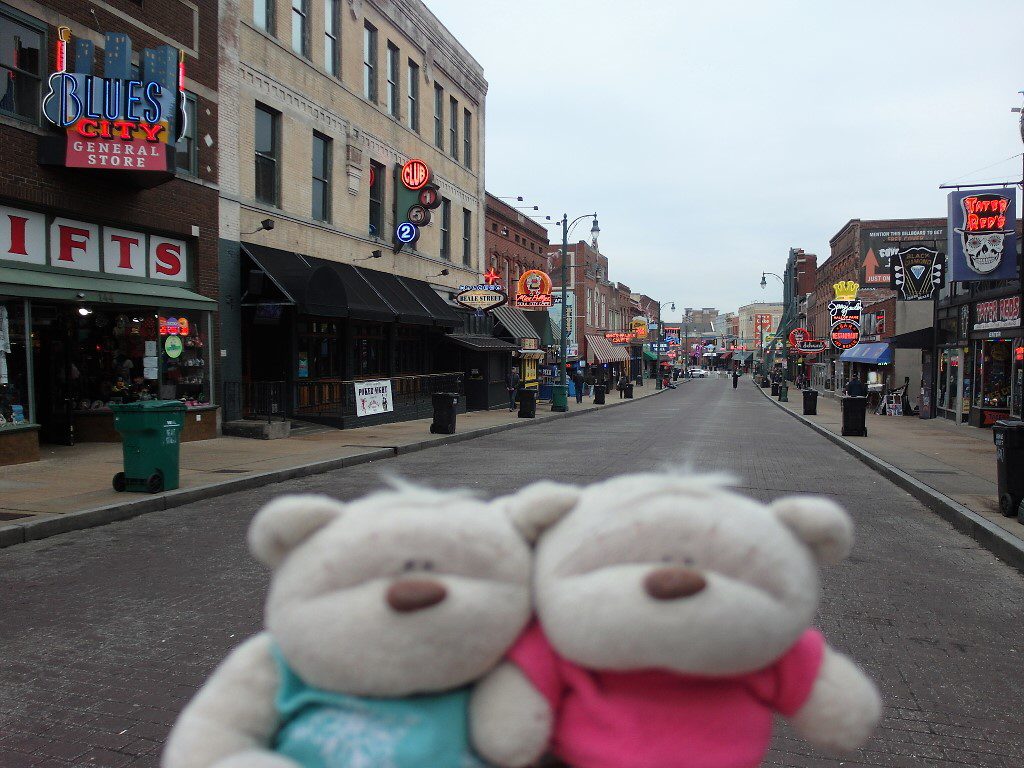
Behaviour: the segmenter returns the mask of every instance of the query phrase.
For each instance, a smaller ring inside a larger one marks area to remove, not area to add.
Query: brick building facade
[[[12,348],[0,371],[0,413],[18,408],[25,430],[52,444],[118,439],[107,403],[147,396],[186,400],[199,420],[190,417],[186,438],[215,435],[217,415],[210,403],[218,401],[219,366],[217,301],[218,157],[218,13],[215,5],[171,1],[145,5],[123,1],[89,4],[67,0],[1,0],[0,65],[5,76],[0,97],[0,143],[5,148],[0,178],[0,305],[7,311]],[[64,71],[57,82],[82,96],[62,114],[57,106],[43,114],[49,76]],[[139,115],[131,103],[115,98],[128,93],[129,81],[141,81],[157,101]],[[152,143],[101,126],[104,117],[155,131]],[[89,82],[111,94],[101,114],[84,93]],[[178,56],[182,55],[184,81],[179,81]]]

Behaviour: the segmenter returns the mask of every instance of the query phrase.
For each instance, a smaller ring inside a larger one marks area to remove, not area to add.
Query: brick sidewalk
[[[991,430],[959,425],[944,419],[923,420],[918,418],[881,416],[869,412],[867,416],[867,436],[844,438],[865,451],[908,474],[921,483],[950,498],[1021,540],[1024,546],[1024,526],[1015,519],[1002,516],[998,509],[995,449]],[[836,435],[841,435],[840,401],[820,394],[817,403],[817,416],[803,417]],[[800,390],[790,387],[790,402],[777,404],[802,416],[802,396]]]
[[[595,406],[589,397],[582,405],[570,399],[570,414],[551,413],[549,403],[539,403],[536,419],[521,419],[505,409],[458,414],[455,436],[430,434],[431,418],[346,430],[326,429],[274,441],[228,437],[182,444],[180,490],[156,495],[114,492],[110,480],[122,467],[121,444],[95,443],[72,446],[44,446],[40,462],[0,467],[0,546],[84,526],[63,518],[88,510],[106,510],[109,517],[91,525],[133,515],[116,512],[126,506],[139,508],[134,515],[194,500],[293,477],[292,470],[308,474],[384,458],[430,446],[628,402],[611,393],[605,406]],[[653,382],[636,389],[636,400],[655,395],[657,391]],[[37,534],[22,534],[26,526],[36,526]]]

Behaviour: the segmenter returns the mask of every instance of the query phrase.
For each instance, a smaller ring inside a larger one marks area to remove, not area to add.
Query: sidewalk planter
[[[535,418],[536,414],[537,394],[535,390],[524,389],[519,392],[518,397],[519,405],[518,418]]]
[[[15,424],[0,427],[0,466],[26,463],[38,461],[40,457],[39,438],[39,424]]]
[[[803,415],[817,415],[817,405],[818,391],[809,389],[805,389],[802,394],[803,396]]]
[[[867,397],[845,397],[841,398],[842,418],[842,436],[867,436],[866,421]]]
[[[167,490],[173,490],[179,488],[180,438],[183,427],[186,408],[180,401],[144,401],[123,405],[112,405],[115,427],[121,435],[124,470],[113,477],[113,486],[116,491],[132,491],[154,493]]]
[[[433,420],[429,431],[433,434],[454,434],[456,427],[456,416],[459,400],[459,394],[448,392],[440,392],[432,394]]]
[[[1019,521],[1024,523],[1024,421],[999,420],[993,426],[993,438],[996,449],[997,473],[997,483],[1000,513],[1008,517],[1017,516]]]

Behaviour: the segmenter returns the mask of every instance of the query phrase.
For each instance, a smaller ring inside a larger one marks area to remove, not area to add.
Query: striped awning
[[[595,335],[587,334],[585,337],[587,344],[588,353],[591,362],[601,363],[626,362],[630,359],[628,351],[626,348],[614,345],[604,337]]]

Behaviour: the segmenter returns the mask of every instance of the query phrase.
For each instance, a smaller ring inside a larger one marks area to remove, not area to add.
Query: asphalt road
[[[780,726],[767,765],[800,767],[843,766],[1020,768],[1024,761],[1024,578],[947,525],[906,494],[771,404],[745,378],[737,391],[724,379],[689,381],[683,389],[602,413],[522,429],[195,504],[103,527],[0,550],[0,768],[31,766],[154,766],[173,718],[215,664],[240,640],[258,629],[267,576],[243,549],[244,530],[256,508],[282,491],[319,491],[351,499],[377,486],[383,470],[432,484],[472,487],[491,495],[510,491],[530,480],[546,477],[587,482],[628,471],[684,465],[699,471],[730,471],[749,494],[766,501],[794,491],[832,494],[855,516],[859,540],[850,561],[828,570],[818,623],[833,645],[853,655],[880,684],[887,704],[883,726],[864,752],[841,760],[814,752]]]

